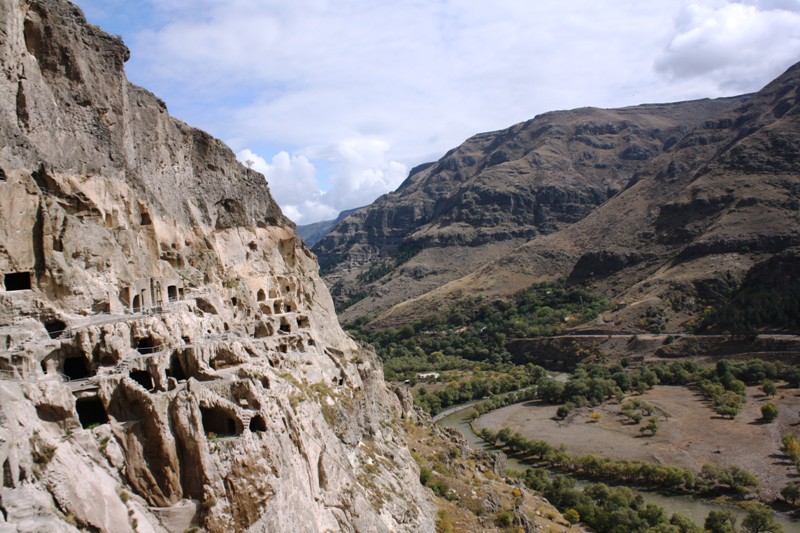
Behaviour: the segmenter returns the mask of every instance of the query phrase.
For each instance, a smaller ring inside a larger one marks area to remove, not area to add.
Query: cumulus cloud
[[[284,151],[279,152],[269,161],[247,148],[236,153],[239,160],[265,176],[270,186],[272,194],[287,216],[297,223],[304,224],[336,217],[341,210],[368,204],[378,196],[393,190],[404,180],[409,170],[404,164],[385,159],[390,146],[385,142],[374,138],[345,141],[319,155],[329,160],[331,164],[331,174],[327,180],[327,190],[323,190],[318,178],[315,166],[303,155],[291,155]]]
[[[269,184],[273,196],[283,210],[285,215],[297,223],[305,223],[334,218],[339,213],[336,209],[323,202],[324,192],[320,190],[317,180],[315,167],[307,158],[301,155],[291,155],[284,151],[280,152],[273,157],[270,162],[249,149],[243,149],[237,153],[237,158],[246,165],[263,174]]]
[[[722,2],[718,1],[688,2],[675,19],[675,34],[664,51],[655,61],[656,70],[675,79],[696,79],[701,78],[716,84],[725,92],[740,92],[756,90],[800,57],[800,3],[792,0],[773,0],[765,1]]]
[[[177,116],[222,138],[241,154],[248,150],[267,177],[278,201],[297,222],[305,223],[339,210],[365,204],[403,181],[407,168],[435,159],[473,134],[507,127],[543,112],[585,106],[610,107],[728,95],[757,90],[800,58],[800,0],[686,0],[679,2],[628,0],[493,0],[397,0],[389,3],[358,0],[141,0],[126,16],[140,11],[147,24],[119,24],[133,55],[125,68],[132,80],[156,92]],[[109,0],[75,0],[90,12],[102,15]],[[124,28],[139,28],[129,35]]]
[[[396,161],[387,161],[386,155],[390,147],[386,142],[374,139],[351,140],[340,143],[335,149],[334,172],[330,180],[331,187],[326,196],[332,205],[341,210],[368,204],[378,196],[396,189],[408,175],[408,167]]]

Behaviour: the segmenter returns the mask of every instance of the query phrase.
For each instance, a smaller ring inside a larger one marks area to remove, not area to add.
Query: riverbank
[[[701,527],[710,511],[731,511],[737,518],[737,524],[745,517],[746,513],[743,509],[687,496],[666,494],[656,491],[648,491],[631,488],[635,493],[641,495],[646,502],[654,504],[664,508],[668,516],[677,513],[689,518],[696,524]],[[476,450],[497,451],[497,449],[487,444],[481,439],[475,435],[471,428],[471,422],[465,410],[460,410],[438,421],[437,425],[457,430],[463,435],[471,448]],[[784,514],[777,514],[776,518],[783,529],[784,533],[800,533],[800,522],[794,521]],[[507,457],[506,462],[507,468],[522,472],[531,466],[512,457]]]
[[[620,412],[620,404],[608,402],[596,408],[574,409],[565,420],[556,419],[556,407],[536,401],[511,405],[483,415],[474,422],[476,430],[486,428],[496,431],[506,426],[529,439],[543,440],[554,446],[564,446],[568,453],[576,455],[592,454],[611,459],[638,460],[690,469],[697,473],[705,463],[721,467],[738,466],[756,475],[760,484],[759,497],[765,501],[778,500],[780,489],[797,477],[797,470],[781,451],[781,437],[785,432],[797,432],[799,398],[797,389],[781,390],[775,398],[767,398],[755,387],[749,388],[747,402],[734,421],[716,415],[702,396],[687,388],[658,386],[636,398],[656,407],[660,426],[656,435],[645,437],[640,432],[641,425],[626,423]],[[778,405],[779,415],[775,422],[768,424],[761,423],[760,406],[768,401]]]

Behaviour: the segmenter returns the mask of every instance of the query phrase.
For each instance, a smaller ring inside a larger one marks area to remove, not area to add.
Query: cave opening
[[[136,347],[137,351],[141,354],[149,354],[156,353],[160,349],[161,345],[156,342],[152,337],[146,337],[139,340]]]
[[[216,436],[223,437],[237,436],[237,431],[236,422],[232,416],[223,409],[216,407],[206,408],[200,407],[201,411],[202,423],[204,431],[207,435],[213,432]]]
[[[31,281],[31,272],[11,272],[9,273],[5,273],[4,278],[4,283],[6,291],[16,291],[29,290],[32,288]]]
[[[75,405],[79,420],[83,428],[90,428],[99,425],[108,423],[108,417],[104,406],[100,399],[96,397],[91,397],[87,398],[78,398]]]
[[[173,354],[170,359],[170,363],[169,367],[166,372],[167,376],[175,379],[178,381],[184,381],[188,378],[181,363],[180,359],[177,354]]]
[[[176,285],[170,285],[167,287],[168,301],[170,302],[174,302],[178,300],[178,289]]]
[[[291,326],[287,320],[283,319],[281,321],[280,328],[279,326],[280,331],[286,333],[290,333],[291,331]]]
[[[133,296],[132,307],[134,313],[138,313],[142,311],[141,299],[140,295],[137,294]]]
[[[275,302],[273,305],[273,310],[275,314],[280,314],[281,312],[281,306],[280,302]]]
[[[144,370],[134,370],[129,373],[129,377],[140,385],[144,388],[149,391],[153,390],[154,386],[153,379],[149,372]]]
[[[266,298],[266,294],[264,290],[260,288],[257,294],[257,301],[260,302],[265,300]]]
[[[6,459],[3,464],[3,487],[9,488],[13,488],[15,486],[14,477],[11,470],[10,464],[8,459]]]
[[[63,365],[63,373],[72,380],[84,379],[92,376],[93,374],[90,370],[84,357],[79,356],[77,357],[70,357],[65,359]]]
[[[44,326],[50,338],[53,339],[59,338],[66,329],[66,323],[58,319],[54,319],[44,323]]]
[[[265,421],[261,415],[256,415],[250,420],[249,427],[250,432],[266,432],[267,428]]]

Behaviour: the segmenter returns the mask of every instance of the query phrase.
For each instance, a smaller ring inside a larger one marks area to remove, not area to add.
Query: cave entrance
[[[50,338],[53,339],[59,338],[66,329],[66,323],[58,319],[54,319],[44,323],[44,326]]]
[[[204,431],[207,435],[213,432],[216,436],[223,437],[237,436],[236,420],[225,410],[218,407],[207,408],[201,407],[202,422]]]
[[[167,376],[175,379],[178,381],[184,381],[188,378],[181,363],[180,359],[177,354],[173,354],[170,359],[170,365],[166,372]]]
[[[31,272],[12,272],[10,273],[5,273],[4,278],[4,283],[6,291],[14,291],[29,290],[32,288],[31,283]]]
[[[167,287],[168,301],[170,302],[174,302],[178,300],[178,289],[176,285],[170,285]]]
[[[156,341],[151,337],[145,337],[147,338],[140,339],[137,343],[136,350],[141,354],[149,354],[156,353],[161,347],[161,345],[156,343]]]
[[[148,371],[142,370],[134,370],[129,373],[129,377],[133,380],[139,384],[144,388],[149,391],[153,390],[154,386],[152,377]]]
[[[108,423],[108,417],[105,408],[99,398],[94,397],[88,398],[81,398],[77,400],[75,406],[79,420],[83,428],[91,428],[99,425]]]
[[[260,288],[257,294],[257,301],[259,301],[260,302],[265,300],[266,298],[266,294],[264,290]]]
[[[138,313],[142,311],[141,299],[140,295],[137,294],[133,296],[132,307],[134,313]]]
[[[65,359],[63,365],[63,373],[72,380],[84,379],[92,376],[93,375],[86,362],[85,358],[80,356],[78,357],[70,357]]]
[[[266,423],[261,415],[256,415],[250,420],[249,427],[250,432],[265,432],[267,429]]]

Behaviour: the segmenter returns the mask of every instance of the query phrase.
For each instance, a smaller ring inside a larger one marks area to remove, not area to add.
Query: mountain
[[[219,531],[433,531],[435,510],[405,440],[402,420],[414,415],[407,392],[388,388],[375,354],[357,344],[339,328],[330,295],[318,275],[318,264],[274,201],[263,177],[239,164],[231,150],[216,139],[169,116],[163,101],[126,81],[123,68],[130,52],[120,40],[87,23],[78,7],[62,0],[0,0],[0,136],[0,340],[0,460],[4,471],[0,519],[2,531],[114,532]]]
[[[317,222],[305,225],[297,225],[296,230],[307,246],[312,247],[322,238],[326,235],[338,224],[345,218],[360,208],[355,208],[340,212],[336,219]]]
[[[645,165],[672,149],[695,128],[745,101],[747,97],[640,106],[613,110],[589,108],[547,113],[505,130],[476,135],[438,161],[414,169],[401,187],[345,218],[331,232],[312,246],[345,322],[366,316],[374,317],[407,300],[421,296],[459,279],[530,241],[565,230],[629,187]],[[465,295],[481,288],[464,286]]]
[[[732,105],[699,123],[662,153],[640,162],[623,190],[576,223],[552,233],[536,237],[471,272],[413,300],[400,303],[379,319],[385,323],[404,322],[467,295],[492,299],[503,298],[536,282],[561,278],[571,285],[581,285],[612,300],[612,308],[582,330],[606,333],[656,331],[791,331],[796,332],[798,284],[794,267],[800,244],[800,105],[800,63],[755,94],[727,101]]]

